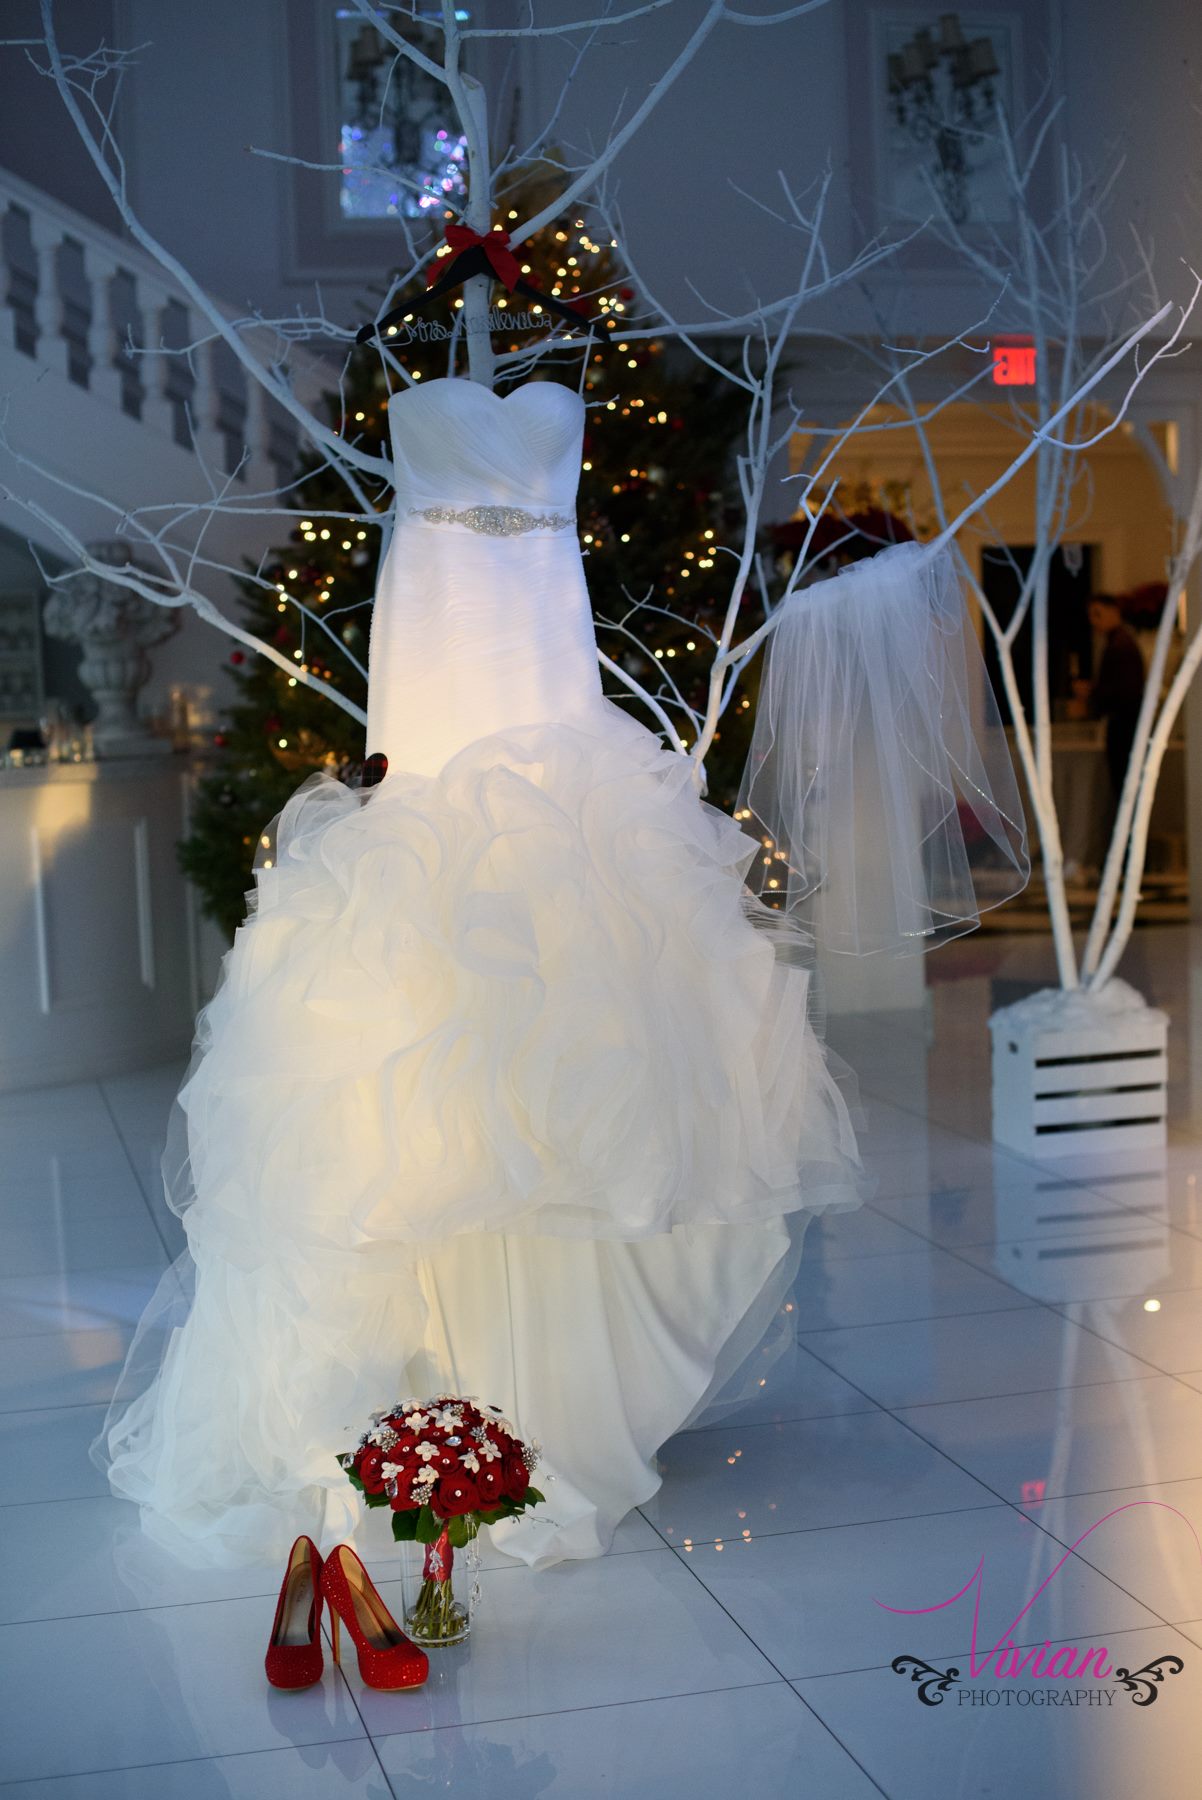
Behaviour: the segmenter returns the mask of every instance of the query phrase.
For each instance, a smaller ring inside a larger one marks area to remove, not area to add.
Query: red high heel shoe
[[[406,1637],[389,1612],[355,1552],[347,1545],[338,1545],[325,1561],[322,1579],[323,1593],[330,1607],[334,1661],[340,1663],[340,1620],[344,1623],[357,1649],[360,1675],[366,1685],[376,1690],[391,1691],[418,1687],[426,1681],[430,1667],[426,1653]]]
[[[275,1688],[295,1690],[310,1687],[320,1680],[324,1671],[321,1632],[323,1560],[312,1540],[302,1535],[293,1545],[281,1588],[265,1663],[267,1679]]]

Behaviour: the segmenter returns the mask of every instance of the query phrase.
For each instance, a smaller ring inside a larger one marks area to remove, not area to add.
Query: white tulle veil
[[[920,952],[975,927],[982,912],[1020,892],[1030,875],[1023,812],[1002,723],[951,552],[905,542],[790,595],[769,641],[751,748],[738,800],[738,818],[762,845],[746,879],[755,892],[810,931],[821,948],[858,954]]]

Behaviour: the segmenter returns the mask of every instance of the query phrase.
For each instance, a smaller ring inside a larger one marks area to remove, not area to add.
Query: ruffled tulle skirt
[[[600,1552],[625,1511],[655,1491],[654,1452],[704,1405],[761,1337],[794,1269],[806,1218],[856,1201],[852,1128],[808,1016],[808,975],[796,946],[744,887],[753,844],[730,819],[696,800],[687,763],[608,705],[593,724],[535,726],[468,745],[435,777],[396,773],[359,793],[322,774],[305,782],[267,835],[250,910],[199,1025],[163,1168],[190,1242],[145,1317],[98,1449],[115,1490],[141,1503],[145,1527],[166,1544],[216,1560],[279,1557],[298,1531],[345,1533],[358,1505],[335,1460],[375,1411],[409,1392],[460,1390],[496,1403],[545,1448],[549,1504],[497,1534],[502,1547],[535,1563]]]

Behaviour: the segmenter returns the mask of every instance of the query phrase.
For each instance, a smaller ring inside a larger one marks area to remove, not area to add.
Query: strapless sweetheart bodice
[[[389,408],[399,517],[408,507],[493,505],[572,515],[579,477],[585,406],[577,394],[560,384],[542,381],[528,383],[503,397],[468,379],[443,377],[393,395]]]
[[[442,378],[394,395],[390,405],[396,496],[394,530],[378,582],[371,631],[367,752],[386,754],[391,772],[437,773],[458,750],[479,739],[531,724],[595,722],[603,707],[594,633],[574,514],[586,407],[576,393],[554,382],[532,382],[504,397],[466,379]]]

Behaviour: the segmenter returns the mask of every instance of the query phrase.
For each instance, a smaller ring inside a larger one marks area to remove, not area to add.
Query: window
[[[459,134],[444,87],[412,62],[397,53],[380,32],[356,11],[339,8],[335,15],[342,178],[340,200],[344,220],[419,216],[463,195],[466,140]],[[419,20],[409,20],[403,27],[410,42],[434,61],[441,60],[441,32]]]

